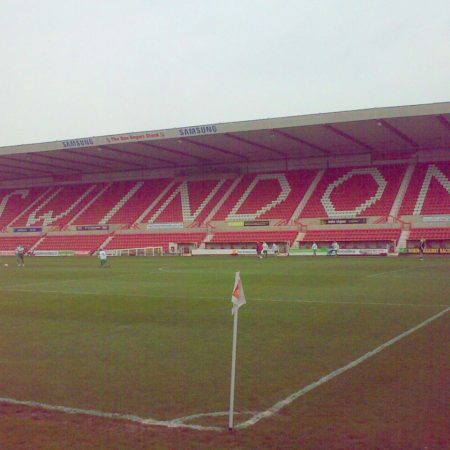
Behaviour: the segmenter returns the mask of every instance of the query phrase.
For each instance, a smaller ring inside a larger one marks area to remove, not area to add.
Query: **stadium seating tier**
[[[4,190],[0,190],[0,229],[2,229],[14,221],[28,210],[45,192],[50,191],[51,188],[45,187],[36,187],[38,188]]]
[[[89,252],[91,253],[97,250],[107,237],[106,235],[91,234],[93,235],[56,235],[46,236],[37,246],[33,251],[42,251],[65,250],[85,252]]]
[[[135,234],[129,234],[115,235],[109,243],[105,246],[105,250],[131,249],[151,247],[163,247],[164,251],[168,252],[169,243],[186,244],[194,243],[199,246],[207,234],[203,233],[137,233]]]
[[[212,243],[255,243],[259,242],[276,243],[286,242],[293,243],[297,235],[297,231],[256,231],[238,232],[219,232],[215,233],[210,241]]]
[[[186,226],[205,226],[205,221],[241,221],[258,219],[275,220],[285,223],[296,218],[293,213],[300,211],[299,218],[346,217],[386,217],[391,211],[406,171],[405,163],[383,166],[326,169],[319,181],[317,169],[245,174],[239,177],[227,176],[210,179],[158,179],[79,184],[0,190],[0,230],[7,227],[46,226],[67,229],[67,225],[117,224],[127,227],[152,224],[156,227],[164,223],[182,223]],[[450,162],[415,164],[409,184],[404,183],[405,194],[399,207],[399,216],[412,215],[450,215]],[[394,240],[398,239],[399,230],[373,229],[339,230],[309,230],[303,241]],[[295,241],[297,232],[273,231],[221,231],[212,235],[210,243],[260,242]],[[115,236],[109,244],[137,247],[166,245],[169,239],[186,238],[186,234],[157,233],[154,240],[148,233],[134,234],[134,238]],[[39,249],[80,250],[84,247],[79,239],[86,239],[88,251],[92,251],[98,242],[92,235],[69,236],[67,241],[49,234],[39,245]],[[420,229],[425,238],[447,236],[445,228]],[[37,238],[13,237],[26,246],[29,239],[32,244],[37,242]],[[192,234],[189,239],[198,244],[203,240]],[[418,231],[412,229],[410,239],[416,239]],[[12,250],[16,241],[12,240],[5,246]],[[306,204],[300,212],[302,198]],[[312,184],[314,179],[318,180],[317,186]],[[137,237],[143,240],[140,244]]]
[[[391,165],[385,166],[354,168],[335,168],[326,170],[316,189],[301,213],[299,218],[309,218],[332,217],[332,218],[366,216],[387,216],[390,212],[406,170],[406,165]]]
[[[35,205],[30,208],[25,214],[19,216],[11,225],[16,227],[43,226],[63,226],[69,222],[90,200],[94,198],[97,192],[101,189],[101,185],[97,184],[82,184],[80,185],[55,186]]]
[[[435,240],[450,240],[450,227],[434,227],[432,228],[418,228],[412,229],[408,238],[409,241],[424,239]]]
[[[399,212],[400,215],[427,215],[450,214],[450,162],[434,163],[418,164],[414,171]]]
[[[10,252],[16,250],[17,246],[22,245],[27,253],[34,244],[40,239],[40,236],[0,236],[0,251],[6,251]]]
[[[328,229],[326,230],[313,230],[307,231],[302,241],[305,242],[330,242],[335,241],[340,242],[363,241],[396,241],[400,237],[401,229]]]

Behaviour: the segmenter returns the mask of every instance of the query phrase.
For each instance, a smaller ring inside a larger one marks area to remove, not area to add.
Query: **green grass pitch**
[[[26,267],[18,269],[13,258],[0,257],[0,398],[129,415],[166,421],[191,415],[224,412],[228,409],[232,330],[231,299],[235,271],[240,271],[248,303],[239,312],[235,423],[248,419],[253,413],[266,410],[277,402],[372,350],[448,307],[450,295],[450,260],[443,258],[347,258],[278,257],[261,260],[249,257],[198,257],[110,258],[111,269],[100,269],[97,258],[26,258]],[[289,420],[289,413],[307,404],[312,417],[317,389],[289,405],[281,415],[288,414],[287,423],[279,424],[279,415],[262,420],[252,431],[255,440],[265,423],[273,429],[280,427],[294,439],[301,435],[297,422]],[[389,367],[389,373],[403,370],[418,359],[434,357],[416,352],[402,354],[401,367]],[[227,416],[195,418],[191,423],[226,428]],[[342,379],[352,378],[357,390],[363,389],[361,369],[351,369]],[[434,361],[434,368],[426,377],[443,377],[442,361]],[[382,381],[386,369],[375,365],[375,372]],[[171,447],[162,437],[157,448]],[[447,314],[435,322],[449,322]],[[415,334],[429,333],[426,326]],[[369,400],[374,395],[373,388],[366,394]],[[357,424],[348,424],[348,429],[357,428]],[[262,440],[256,447],[265,448]]]

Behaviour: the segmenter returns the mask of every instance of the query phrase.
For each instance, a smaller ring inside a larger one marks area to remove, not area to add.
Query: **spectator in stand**
[[[318,246],[316,242],[313,242],[312,246],[311,248],[313,252],[313,256],[317,256],[317,254]]]
[[[424,251],[426,247],[426,242],[424,238],[421,238],[419,242],[419,252],[420,260],[423,260],[424,252]]]

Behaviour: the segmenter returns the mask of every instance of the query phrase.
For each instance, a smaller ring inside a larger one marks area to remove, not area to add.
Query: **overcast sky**
[[[450,101],[450,2],[445,0],[103,0],[0,0],[0,146],[194,125],[366,108]]]

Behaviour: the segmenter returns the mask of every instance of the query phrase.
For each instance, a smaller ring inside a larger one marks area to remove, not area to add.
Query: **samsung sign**
[[[216,125],[201,125],[203,126],[199,126],[184,128],[182,128],[178,130],[180,136],[191,136],[209,134],[216,133],[218,132],[217,127]]]
[[[79,147],[83,147],[91,145],[95,145],[92,138],[84,138],[82,139],[78,139],[62,141],[63,148]]]

